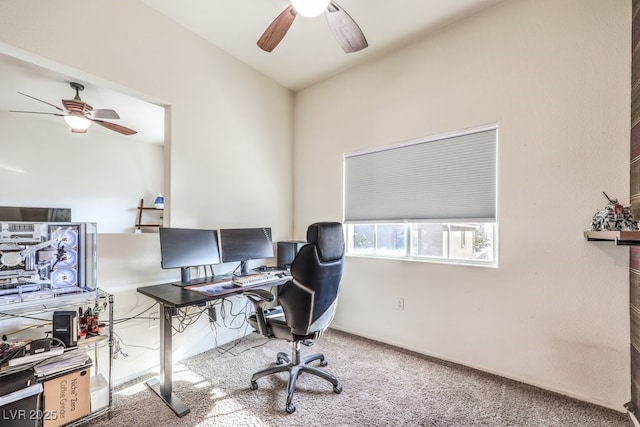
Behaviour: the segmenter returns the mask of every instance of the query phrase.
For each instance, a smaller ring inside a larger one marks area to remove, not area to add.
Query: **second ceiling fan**
[[[120,118],[117,112],[111,109],[94,109],[80,98],[79,92],[84,90],[84,85],[76,82],[69,82],[71,88],[75,90],[75,97],[72,99],[62,100],[62,107],[53,104],[22,92],[17,93],[27,97],[48,105],[59,111],[57,113],[51,112],[45,112],[14,110],[10,110],[10,112],[19,113],[40,114],[58,116],[62,117],[70,127],[73,133],[86,133],[91,124],[95,123],[106,128],[124,135],[132,135],[138,133],[134,130],[126,127],[103,119],[118,119]]]
[[[257,42],[258,46],[265,51],[270,52],[277,46],[284,37],[298,14],[307,17],[315,17],[320,15],[324,12],[328,24],[338,42],[345,53],[355,52],[366,48],[368,44],[366,39],[360,28],[350,15],[340,6],[335,1],[329,0],[290,0],[290,5],[282,12],[274,20],[268,27]]]

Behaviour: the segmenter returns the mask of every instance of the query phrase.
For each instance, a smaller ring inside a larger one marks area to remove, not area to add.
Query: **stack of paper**
[[[48,359],[38,364],[33,367],[36,376],[45,376],[77,367],[84,366],[90,358],[86,352],[79,350],[72,350],[70,351],[66,351],[62,354]]]

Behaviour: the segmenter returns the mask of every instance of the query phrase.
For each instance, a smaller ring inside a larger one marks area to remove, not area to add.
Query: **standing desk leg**
[[[190,409],[178,398],[172,393],[172,325],[173,307],[167,307],[164,303],[159,303],[162,316],[160,324],[160,374],[159,379],[153,378],[147,381],[147,385],[174,411],[177,416],[181,417],[189,413]]]

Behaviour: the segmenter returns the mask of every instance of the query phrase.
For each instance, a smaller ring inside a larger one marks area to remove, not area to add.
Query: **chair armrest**
[[[256,320],[258,325],[258,332],[267,338],[269,335],[264,307],[268,302],[272,302],[276,297],[269,291],[265,289],[250,289],[243,292],[242,294],[254,304]]]
[[[274,295],[269,291],[265,289],[250,289],[243,292],[242,294],[251,300],[254,304],[259,303],[266,302],[270,302],[275,299]]]

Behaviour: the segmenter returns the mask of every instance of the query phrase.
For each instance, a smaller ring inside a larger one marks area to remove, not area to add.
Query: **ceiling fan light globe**
[[[327,8],[331,0],[290,0],[291,4],[297,13],[305,17],[310,18],[316,17],[322,14]]]
[[[77,114],[70,114],[63,117],[65,121],[71,128],[83,131],[87,129],[91,126],[92,122],[88,119],[81,115]]]

